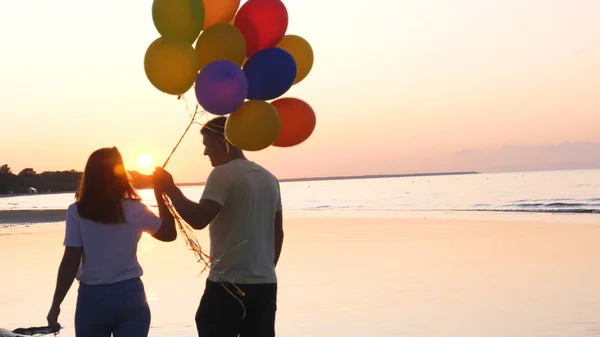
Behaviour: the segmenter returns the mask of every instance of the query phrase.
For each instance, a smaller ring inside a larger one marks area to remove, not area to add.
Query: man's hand
[[[165,170],[159,167],[157,167],[154,172],[153,174],[153,178],[154,188],[157,190],[161,191],[165,191],[175,186],[173,178],[171,174]]]

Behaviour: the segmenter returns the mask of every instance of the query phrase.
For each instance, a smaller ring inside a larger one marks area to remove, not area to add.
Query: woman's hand
[[[153,181],[155,190],[163,192],[175,186],[173,178],[171,174],[165,170],[157,166],[153,174]]]
[[[47,319],[48,325],[51,329],[52,332],[57,332],[61,329],[61,325],[58,322],[58,317],[60,313],[60,307],[58,307],[52,306],[47,316]]]

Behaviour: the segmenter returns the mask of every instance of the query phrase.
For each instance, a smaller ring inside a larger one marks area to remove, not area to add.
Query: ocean
[[[509,214],[512,219],[531,218],[530,214],[537,213],[559,215],[564,214],[577,221],[596,221],[600,212],[600,170],[571,170],[567,171],[526,172],[458,175],[355,179],[285,182],[281,183],[283,206],[285,211],[300,212],[305,215],[324,216],[385,216],[400,217],[421,214],[428,216],[483,218]],[[66,209],[73,200],[73,193],[32,195],[0,198],[0,209]],[[184,186],[181,191],[192,200],[199,200],[204,186]],[[139,190],[140,195],[148,206],[157,207],[151,190]]]

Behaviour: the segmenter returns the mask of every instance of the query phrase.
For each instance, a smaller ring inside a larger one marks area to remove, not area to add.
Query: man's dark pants
[[[199,337],[246,337],[275,337],[275,319],[277,296],[277,284],[236,284],[246,295],[240,297],[233,286],[227,282],[219,283],[207,280],[205,290],[195,317]],[[246,309],[246,317],[242,319],[243,309],[239,301],[223,288],[224,284],[244,305]]]

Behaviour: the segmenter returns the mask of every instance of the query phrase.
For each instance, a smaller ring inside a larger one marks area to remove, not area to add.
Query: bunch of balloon
[[[229,115],[224,132],[229,142],[243,150],[258,151],[271,146],[288,147],[302,143],[312,134],[316,123],[314,111],[307,103],[297,98],[281,98],[292,86],[304,80],[312,68],[314,56],[310,44],[298,35],[286,35],[288,24],[288,11],[282,0],[248,0],[240,8],[240,0],[154,0],[152,14],[155,26],[161,36],[151,44],[146,53],[145,66],[147,77],[156,88],[168,94],[181,95],[193,86],[198,103],[205,111],[215,115]]]

